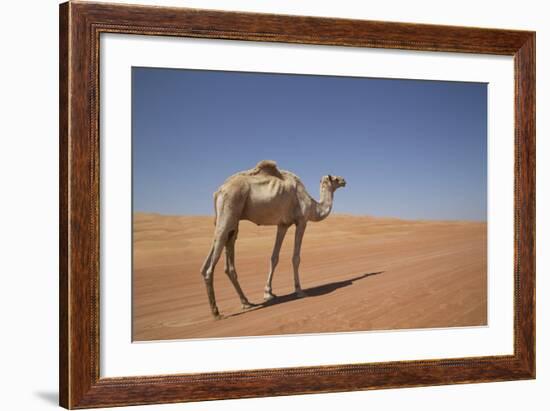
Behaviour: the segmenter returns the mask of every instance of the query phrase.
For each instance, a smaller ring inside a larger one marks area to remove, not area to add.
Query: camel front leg
[[[303,236],[305,232],[306,227],[306,223],[298,223],[296,226],[295,238],[293,258],[292,259],[294,275],[295,293],[300,297],[305,297],[306,295],[301,288],[299,276],[299,269],[301,248]]]
[[[278,225],[277,230],[276,240],[274,246],[271,258],[271,262],[266,285],[264,289],[264,300],[267,301],[272,299],[276,297],[272,292],[272,282],[274,271],[278,263],[279,259],[280,250],[285,236],[289,226],[283,225]]]

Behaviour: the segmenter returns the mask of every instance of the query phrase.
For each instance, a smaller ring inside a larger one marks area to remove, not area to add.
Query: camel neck
[[[314,203],[314,209],[311,218],[312,221],[320,221],[326,218],[330,213],[332,209],[333,203],[333,191],[328,188],[325,184],[321,184],[320,191],[320,201]]]

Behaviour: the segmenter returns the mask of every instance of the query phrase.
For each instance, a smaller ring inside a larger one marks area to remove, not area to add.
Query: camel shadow
[[[338,281],[304,289],[303,290],[307,297],[300,297],[295,292],[279,296],[277,296],[271,300],[259,304],[255,304],[251,309],[224,316],[226,318],[234,317],[249,312],[297,300],[310,297],[316,297],[329,294],[341,288],[350,286],[355,282],[366,278],[372,276],[378,275],[383,273],[383,271],[367,273],[345,280]]]
[[[371,276],[382,274],[384,272],[380,272],[366,273],[350,279],[330,283],[308,288],[303,290],[308,297],[316,297],[329,294],[341,288],[349,286],[355,282]],[[278,296],[271,300],[258,304],[262,307],[266,307],[285,303],[303,298],[298,296],[296,293],[291,293],[279,296]]]

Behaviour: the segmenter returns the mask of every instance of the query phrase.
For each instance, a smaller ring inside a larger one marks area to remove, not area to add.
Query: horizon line
[[[430,222],[458,222],[481,223],[487,223],[487,219],[482,220],[470,219],[441,219],[419,218],[407,218],[392,216],[382,216],[367,214],[345,213],[331,213],[327,218],[332,216],[349,217],[359,217],[375,219],[389,219],[405,221]],[[137,211],[133,210],[131,214],[145,214],[169,217],[204,217],[215,218],[214,214],[188,214],[166,213],[151,211]],[[245,222],[249,220],[241,220]]]

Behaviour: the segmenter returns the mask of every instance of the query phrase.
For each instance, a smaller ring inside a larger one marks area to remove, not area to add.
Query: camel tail
[[[214,223],[216,227],[218,224],[218,219],[222,211],[225,196],[224,193],[220,190],[219,190],[214,193],[214,210],[215,214]]]
[[[218,191],[216,191],[213,196],[214,208],[214,214],[215,212],[214,220],[214,224],[216,227],[217,223],[217,215],[218,217],[217,209],[217,201]]]
[[[201,268],[201,273],[204,277],[206,274],[206,270],[210,264],[214,249],[214,244],[212,244],[208,255],[203,264]],[[214,223],[215,227],[217,225],[218,211],[218,207],[217,202],[218,204],[219,191],[217,191],[213,194],[214,206],[214,210],[215,214],[214,219]]]

